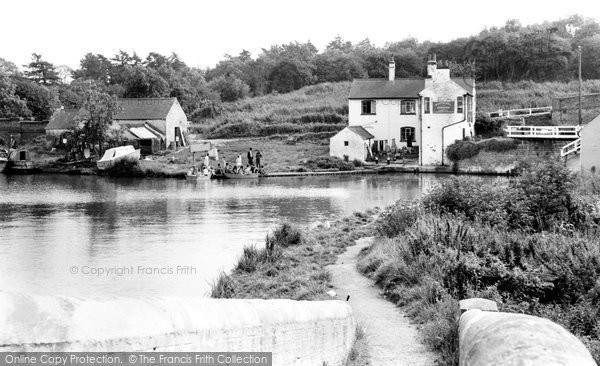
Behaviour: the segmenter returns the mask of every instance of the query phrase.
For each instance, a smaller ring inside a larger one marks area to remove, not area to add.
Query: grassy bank
[[[283,94],[271,94],[224,104],[224,110],[218,117],[204,121],[201,125],[193,125],[193,130],[207,138],[224,138],[266,136],[278,134],[291,134],[315,132],[336,132],[344,128],[347,123],[347,97],[350,86],[350,82],[341,82],[339,83],[326,83],[305,87],[299,90]]]
[[[373,234],[375,209],[363,214],[357,214],[326,224],[322,224],[311,230],[303,230],[288,223],[283,223],[267,236],[264,247],[247,246],[230,274],[222,273],[213,285],[211,296],[215,298],[262,298],[266,299],[281,298],[300,300],[318,300],[331,299],[326,293],[331,289],[331,277],[325,266],[335,263],[336,257],[357,239]]]
[[[383,237],[361,255],[359,270],[373,279],[383,290],[389,300],[402,307],[415,320],[423,325],[422,330],[427,344],[438,353],[441,365],[456,365],[458,361],[458,299],[480,297],[496,300],[501,311],[526,313],[548,318],[564,326],[586,344],[596,360],[600,359],[600,244],[598,237],[600,180],[596,177],[575,177],[561,165],[546,163],[508,182],[492,185],[458,179],[446,181],[422,200],[411,205],[397,203],[382,214],[377,226]]]

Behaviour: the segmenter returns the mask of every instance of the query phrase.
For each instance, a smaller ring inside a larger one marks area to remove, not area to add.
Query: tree
[[[27,107],[26,102],[17,95],[15,94],[16,86],[12,79],[7,75],[0,71],[0,118],[23,117],[30,116],[31,112]]]
[[[226,76],[220,76],[209,83],[210,88],[215,91],[219,93],[221,100],[228,102],[230,102],[247,97],[249,92],[249,86],[242,81],[234,76],[224,77]]]
[[[587,79],[600,79],[600,34],[596,34],[596,35],[586,38],[581,41],[582,51],[582,76]]]
[[[18,75],[19,71],[16,65],[12,62],[6,60],[0,57],[0,74],[8,75],[9,76]]]
[[[110,75],[112,66],[111,62],[107,58],[100,54],[87,53],[80,62],[80,69],[75,71],[72,76],[76,79],[94,80],[106,85],[110,80]]]
[[[43,60],[40,54],[32,53],[32,61],[27,65],[23,65],[29,69],[24,73],[28,78],[34,82],[47,86],[56,84],[59,82],[60,78],[58,74],[55,69],[54,65],[49,62]]]
[[[313,72],[313,66],[300,61],[290,60],[282,60],[272,70],[269,76],[269,81],[270,79],[272,89],[282,93],[286,93],[300,88],[304,86],[312,84],[314,79]]]
[[[108,94],[103,92],[92,82],[90,82],[79,85],[79,93],[82,97],[82,107],[75,119],[80,123],[80,127],[76,131],[77,140],[91,144],[97,151],[100,157],[103,152],[105,143],[110,141],[110,136],[112,135],[111,128],[115,115],[118,111],[118,105],[116,99]]]
[[[15,94],[19,96],[21,99],[26,101],[27,108],[31,111],[32,116],[39,120],[48,120],[60,105],[60,103],[56,91],[42,85],[37,84],[25,79],[16,80],[16,87]]]

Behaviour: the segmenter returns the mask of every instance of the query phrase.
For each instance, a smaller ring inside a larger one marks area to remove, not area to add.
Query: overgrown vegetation
[[[546,163],[508,182],[487,184],[459,179],[448,180],[418,203],[399,203],[390,207],[382,214],[378,224],[379,231],[385,236],[362,254],[358,269],[374,279],[390,300],[406,309],[407,313],[423,326],[423,333],[429,346],[440,354],[440,365],[454,365],[458,364],[457,301],[464,298],[481,297],[496,301],[502,311],[527,313],[548,318],[561,324],[580,338],[589,348],[596,360],[600,360],[600,257],[598,189],[599,177],[576,177],[560,164]]]
[[[353,170],[357,167],[356,163],[352,162],[346,161],[337,157],[322,157],[314,160],[307,161],[304,165],[305,168],[311,170],[325,169],[329,169],[343,171],[348,171]]]
[[[113,177],[154,177],[177,178],[184,178],[188,169],[186,165],[171,164],[155,161],[140,161],[127,159],[123,159],[116,162],[110,167],[104,171],[104,174]]]
[[[335,263],[338,254],[345,250],[346,246],[352,245],[356,239],[373,234],[374,210],[364,214],[357,214],[328,224],[322,224],[308,233],[289,223],[283,223],[267,236],[264,248],[246,247],[231,273],[222,273],[212,285],[211,298],[261,298],[265,299],[282,298],[301,300],[321,300],[330,298],[326,293],[331,287],[331,276],[325,266]]]

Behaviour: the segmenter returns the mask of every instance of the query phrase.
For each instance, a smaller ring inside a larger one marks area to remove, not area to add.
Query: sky
[[[77,68],[82,57],[88,52],[100,53],[111,58],[118,50],[135,51],[143,58],[151,51],[167,55],[175,51],[186,64],[197,67],[213,67],[225,54],[238,55],[244,48],[256,56],[261,50],[275,44],[311,41],[320,51],[337,35],[354,43],[369,37],[376,46],[414,36],[421,41],[445,41],[478,33],[486,27],[501,26],[509,19],[518,19],[525,25],[564,18],[575,13],[600,21],[600,1],[582,0],[555,1],[502,0],[486,1],[465,0],[367,1],[310,0],[294,1],[246,0],[199,1],[187,0],[94,0],[0,0],[0,57],[13,62],[19,66],[28,63],[33,52],[41,53],[44,59],[55,64]]]

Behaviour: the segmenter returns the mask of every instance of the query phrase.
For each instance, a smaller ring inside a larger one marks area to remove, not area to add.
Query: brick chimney
[[[395,79],[395,62],[393,56],[394,55],[392,55],[389,62],[389,73],[388,77],[389,81],[394,81]]]
[[[436,78],[437,64],[436,58],[436,54],[435,53],[433,54],[428,56],[427,69],[427,77],[434,79]]]
[[[448,60],[444,60],[436,71],[436,78],[435,76],[436,81],[445,81],[450,80],[450,73],[449,62]]]

